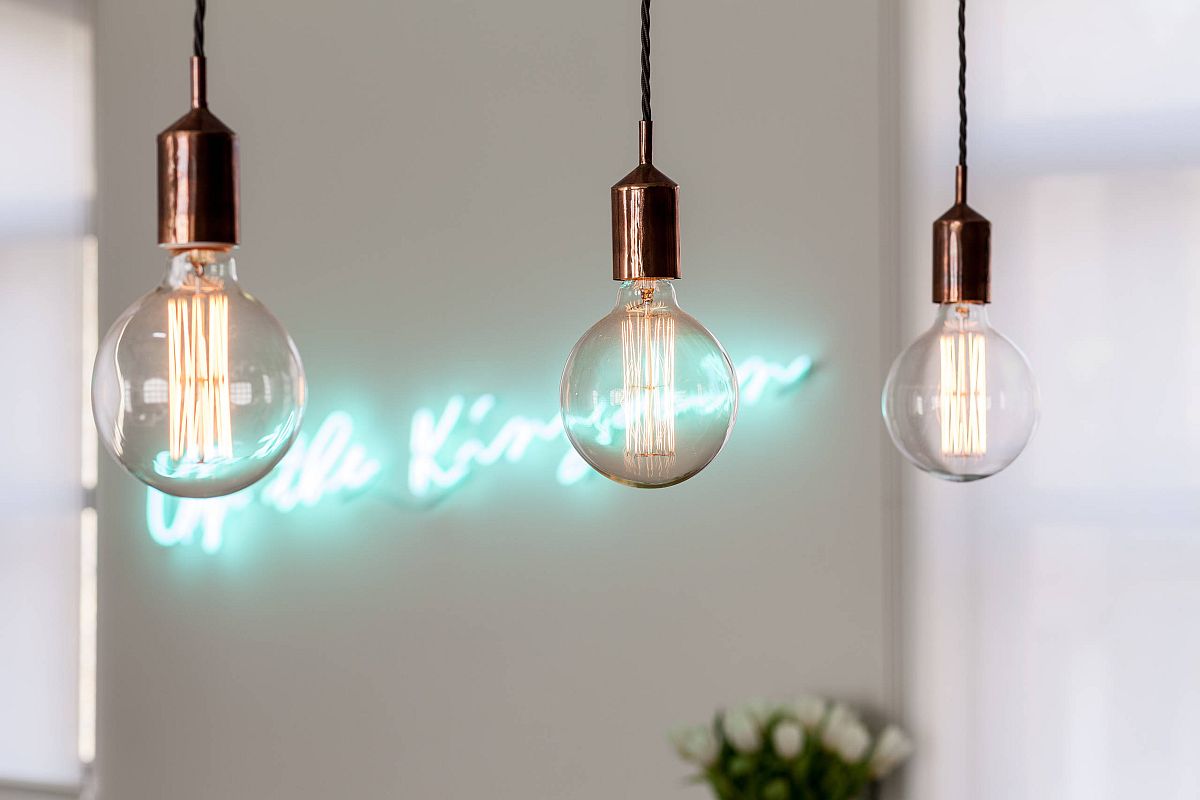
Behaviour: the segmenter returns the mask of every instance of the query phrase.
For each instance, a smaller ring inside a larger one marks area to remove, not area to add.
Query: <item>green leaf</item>
[[[728,766],[728,771],[730,775],[737,777],[743,777],[752,774],[755,770],[755,761],[752,757],[744,755],[737,755],[730,759]]]
[[[709,779],[712,788],[714,792],[720,800],[736,800],[737,796],[735,789],[732,783],[722,774],[715,772],[710,772]]]
[[[783,779],[777,778],[766,784],[761,793],[762,800],[789,800],[790,796],[790,788],[788,782]]]

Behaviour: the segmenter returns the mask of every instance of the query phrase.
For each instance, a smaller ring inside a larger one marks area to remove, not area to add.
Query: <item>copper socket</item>
[[[956,170],[956,203],[933,224],[933,302],[940,304],[955,303],[990,303],[990,251],[991,223],[967,205],[967,168],[959,164]]]
[[[207,109],[206,63],[204,57],[192,57],[191,62],[191,110],[158,136],[158,183],[159,245],[172,249],[195,248],[226,248],[236,246],[240,240],[239,209],[239,171],[237,135]]]
[[[652,122],[642,120],[639,127],[639,165],[611,189],[613,254],[613,278],[619,281],[642,279],[676,279],[681,277],[679,242],[678,185],[652,165]]]

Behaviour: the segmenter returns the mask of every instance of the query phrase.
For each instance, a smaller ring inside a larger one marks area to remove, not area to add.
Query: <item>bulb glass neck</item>
[[[212,249],[208,248],[171,250],[168,265],[165,285],[172,289],[190,287],[201,288],[205,286],[222,285],[227,281],[237,281],[236,265],[231,248]]]
[[[938,305],[935,324],[956,329],[964,327],[989,326],[988,305],[981,303],[946,303]]]
[[[672,279],[636,279],[622,282],[618,289],[615,310],[638,308],[643,309],[654,307],[678,309],[678,303]]]

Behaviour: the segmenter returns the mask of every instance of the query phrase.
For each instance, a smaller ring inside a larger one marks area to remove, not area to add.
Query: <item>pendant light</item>
[[[986,307],[990,302],[990,222],[967,205],[966,0],[960,0],[958,12],[959,62],[959,154],[955,184],[955,204],[933,225],[933,302],[938,305],[934,324],[894,361],[883,390],[882,409],[886,426],[897,448],[915,466],[939,478],[959,482],[976,480],[995,474],[1015,460],[1031,438],[1038,419],[1038,390],[1031,368],[1019,348],[990,326]]]
[[[642,119],[639,128],[639,165],[611,189],[614,279],[620,282],[614,309],[583,335],[570,354],[560,383],[561,416],[567,436],[582,458],[600,473],[617,482],[641,489],[673,486],[697,474],[715,458],[727,440],[736,416],[738,383],[730,360],[712,333],[678,306],[673,282],[681,277],[679,249],[678,185],[653,166],[653,130],[650,89],[650,0],[642,0],[641,57]]]
[[[305,403],[305,380],[300,358],[289,335],[269,310],[240,287],[232,254],[239,242],[238,136],[208,110],[204,42],[205,0],[195,1],[194,55],[191,61],[191,110],[158,136],[158,194],[159,244],[169,253],[163,282],[129,307],[112,326],[98,348],[92,383],[93,414],[100,437],[109,453],[139,480],[168,494],[185,497],[214,497],[238,491],[265,476],[289,449],[298,432]]]

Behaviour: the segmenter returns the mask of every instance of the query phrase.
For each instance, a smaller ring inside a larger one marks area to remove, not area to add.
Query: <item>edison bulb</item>
[[[1030,365],[1019,349],[989,325],[986,305],[979,303],[940,304],[934,325],[897,358],[891,368],[882,395],[883,414],[890,436],[901,453],[917,467],[938,477],[953,481],[972,481],[995,474],[1010,464],[1028,444],[1038,421],[1038,389]]]
[[[277,319],[237,282],[235,262],[229,250],[189,249],[173,253],[163,283],[128,308],[111,327],[98,349],[92,384],[93,413],[100,437],[109,453],[140,481],[171,495],[197,498],[225,495],[247,487],[267,474],[286,453],[298,433],[305,404],[305,381],[301,361],[292,340]]]
[[[667,280],[638,279],[621,283],[613,310],[585,333],[572,350],[562,377],[560,395],[563,424],[570,442],[586,462],[606,477],[623,484],[645,489],[673,486],[697,474],[715,458],[729,437],[737,412],[738,384],[732,364],[716,338],[696,320],[679,307],[673,285]]]

